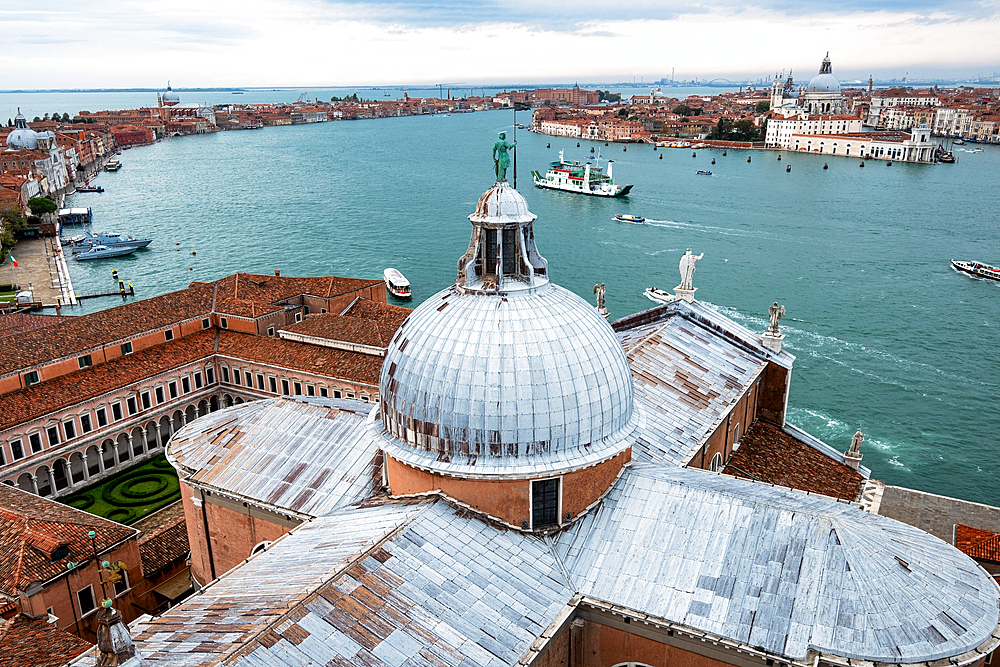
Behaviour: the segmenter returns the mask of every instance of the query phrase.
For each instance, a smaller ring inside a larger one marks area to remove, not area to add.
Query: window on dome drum
[[[120,570],[121,580],[114,583],[115,598],[120,596],[128,590],[129,586],[127,570]]]
[[[89,414],[81,414],[80,417],[81,425],[83,433],[87,433],[92,430],[92,426],[90,416]]]
[[[245,371],[245,385],[249,388],[253,388],[252,375],[250,371]],[[263,390],[263,382],[262,379],[259,383],[259,387]]]
[[[485,229],[483,245],[483,260],[482,275],[495,275],[495,271],[497,258],[497,232],[493,229]]]
[[[99,408],[96,412],[98,424],[99,427],[105,427],[108,423],[106,412],[105,408]]]
[[[502,259],[504,275],[517,275],[516,246],[516,229],[503,229],[503,254]]]
[[[141,399],[142,408],[147,410],[151,408],[152,403],[151,402],[150,392],[146,391],[141,393],[140,397]]]
[[[202,321],[202,328],[205,329],[209,328],[210,324],[210,322],[209,318],[203,318]]]
[[[175,381],[168,382],[168,387],[170,398],[173,399],[178,397],[177,385]]]
[[[42,449],[42,444],[41,439],[39,433],[33,433],[28,436],[30,447],[32,453],[39,453]]]
[[[13,460],[18,460],[24,457],[24,453],[21,440],[20,439],[10,440],[11,453],[12,453]]]
[[[81,369],[92,366],[92,355],[85,355],[78,358],[79,366]]]
[[[229,368],[226,366],[222,366],[221,371],[222,379],[224,383],[230,383],[230,379]]]
[[[138,411],[137,404],[136,400],[134,396],[130,396],[126,398],[126,404],[129,415],[135,415]]]
[[[532,481],[532,527],[535,529],[548,526],[559,525],[559,477],[543,480]]]
[[[127,355],[133,353],[133,346],[131,342],[127,342],[121,345],[121,349],[122,355]]]
[[[172,329],[169,329],[164,332],[165,341],[169,342],[173,340],[174,338],[174,334]]]
[[[156,387],[154,391],[157,404],[162,404],[164,401],[164,394],[162,386],[158,386],[160,387]]]
[[[24,374],[24,382],[25,386],[29,386],[39,383],[39,377],[37,371],[32,371]]]
[[[121,405],[120,403],[115,403],[111,405],[112,411],[112,416],[114,421],[120,421],[123,417]]]
[[[213,366],[206,368],[206,379],[208,384],[215,384],[214,370]]]
[[[96,607],[92,585],[90,585],[85,588],[77,592],[77,596],[80,607],[81,614],[85,615],[97,608]]]
[[[74,420],[70,419],[70,420],[63,422],[64,431],[66,436],[66,440],[70,440],[76,437],[76,432]]]

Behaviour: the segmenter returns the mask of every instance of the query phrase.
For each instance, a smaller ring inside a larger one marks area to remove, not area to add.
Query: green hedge
[[[180,499],[179,481],[173,468],[161,454],[137,466],[120,472],[96,485],[59,499],[64,504],[128,525]]]

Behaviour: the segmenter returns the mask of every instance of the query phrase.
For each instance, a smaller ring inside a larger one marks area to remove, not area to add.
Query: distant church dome
[[[459,261],[458,281],[415,308],[388,347],[379,383],[385,452],[404,463],[437,472],[475,476],[537,474],[593,465],[623,452],[639,419],[633,404],[632,378],[626,355],[612,328],[590,303],[548,280],[547,263],[535,248],[531,214],[522,195],[504,181],[499,181],[480,198],[476,211],[469,218],[474,227],[468,251]]]
[[[818,75],[812,78],[806,88],[806,92],[813,93],[834,93],[839,94],[841,89],[840,82],[832,73],[832,65],[828,52],[821,65]]]
[[[180,101],[179,97],[176,92],[173,91],[168,81],[168,85],[166,91],[161,97],[162,103],[167,106],[177,105]]]
[[[38,148],[38,142],[39,134],[28,127],[26,119],[18,110],[15,120],[15,129],[8,134],[6,141],[7,150],[20,150],[25,149],[34,150]]]

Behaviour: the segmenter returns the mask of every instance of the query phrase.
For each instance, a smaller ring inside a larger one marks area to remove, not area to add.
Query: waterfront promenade
[[[77,302],[65,257],[57,237],[21,240],[14,247],[12,253],[20,265],[15,269],[7,262],[5,280],[14,281],[16,271],[16,280],[22,289],[32,289],[35,302],[42,302],[44,308],[54,308],[58,305],[76,305]]]

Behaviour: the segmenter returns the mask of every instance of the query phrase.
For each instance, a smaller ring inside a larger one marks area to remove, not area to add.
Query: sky
[[[392,0],[87,0],[8,0],[0,5],[0,89],[161,87],[169,79],[177,88],[263,86],[300,87],[406,84],[502,84],[506,83],[651,81],[674,74],[679,79],[755,79],[793,68],[799,81],[810,78],[828,50],[840,80],[903,77],[975,77],[1000,71],[1000,0],[758,0],[753,4],[731,0],[415,0],[408,2]]]

